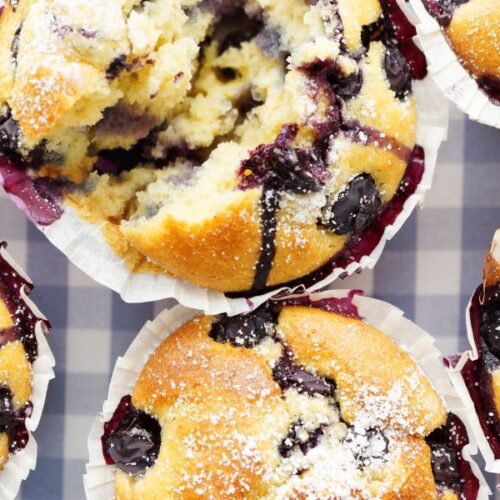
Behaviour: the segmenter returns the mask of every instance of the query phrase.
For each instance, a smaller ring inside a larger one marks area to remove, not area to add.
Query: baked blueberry
[[[340,267],[338,257],[349,254],[354,262],[353,239],[366,250],[382,238],[387,219],[381,212],[400,213],[403,200],[395,200],[413,167],[411,155],[416,145],[417,113],[410,80],[417,74],[405,60],[411,41],[394,2],[369,0],[364,10],[345,2],[299,2],[301,6],[276,0],[166,2],[133,2],[127,10],[114,3],[91,0],[75,10],[72,0],[59,0],[42,9],[27,3],[25,9],[5,9],[1,22],[3,53],[9,57],[0,64],[6,71],[0,82],[0,109],[12,110],[0,131],[0,155],[25,174],[3,187],[23,202],[39,225],[54,223],[68,206],[80,217],[104,227],[115,226],[113,238],[103,238],[118,255],[126,248],[135,271],[164,274],[224,293],[249,294],[302,280],[328,266]],[[375,186],[384,186],[383,193],[352,207],[349,215],[338,203],[335,217],[325,218],[323,208],[329,201],[343,198],[346,184],[369,171]],[[33,178],[58,178],[61,197],[51,217],[41,208]],[[372,131],[359,141],[359,130]],[[368,232],[374,222],[381,227]]]
[[[363,174],[356,177],[351,181],[346,189],[340,193],[335,201],[324,208],[321,218],[321,224],[340,235],[355,234],[359,234],[373,223],[379,215],[382,207],[382,201],[372,176],[368,174]]]
[[[453,440],[457,435],[465,445],[459,419],[449,418],[440,397],[417,364],[400,346],[358,317],[330,311],[346,309],[343,301],[335,308],[331,297],[328,311],[315,307],[314,300],[308,305],[293,305],[287,301],[278,301],[257,310],[255,315],[211,317],[199,315],[169,335],[152,353],[139,374],[131,395],[122,399],[110,421],[105,423],[102,444],[106,463],[116,465],[114,484],[116,498],[161,497],[174,493],[184,497],[332,498],[355,497],[365,499],[392,495],[411,498],[445,498],[452,495],[460,497],[477,489],[478,482],[466,461],[460,462]],[[383,367],[380,362],[381,351],[385,355]]]
[[[103,446],[106,453],[107,462],[114,464],[120,469],[133,476],[144,474],[149,467],[153,466],[158,456],[161,442],[161,429],[159,423],[153,417],[133,406],[130,397],[126,396],[121,401],[112,419],[106,424],[103,439]]]

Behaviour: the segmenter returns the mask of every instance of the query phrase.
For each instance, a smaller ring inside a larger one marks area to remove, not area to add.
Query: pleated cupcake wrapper
[[[177,306],[172,309],[163,311],[155,320],[146,323],[123,357],[118,358],[112,376],[107,399],[103,405],[102,411],[95,419],[88,438],[89,459],[84,477],[84,485],[88,500],[111,500],[115,498],[114,486],[116,467],[105,463],[102,450],[101,437],[104,431],[104,423],[110,420],[122,397],[132,393],[138,376],[149,358],[167,337],[185,323],[202,313],[181,306]],[[480,484],[479,498],[487,498],[491,492],[478,466],[471,458],[477,452],[468,412],[452,386],[442,362],[442,355],[435,346],[433,337],[403,316],[403,312],[388,303],[362,296],[356,295],[352,301],[365,321],[385,333],[399,344],[416,360],[445,401],[448,410],[458,416],[466,426],[470,442],[462,450],[463,457],[470,465]],[[333,297],[342,298],[349,296],[350,290],[331,290],[308,295],[312,301]]]
[[[444,94],[449,99],[463,112],[467,114],[471,119],[500,129],[500,106],[492,103],[487,96],[480,88],[475,80],[462,64],[449,43],[443,30],[435,18],[430,15],[421,0],[397,0],[398,5],[415,27],[417,31],[416,43],[423,51],[427,59],[429,72],[439,88]]]
[[[16,453],[10,455],[8,460],[0,474],[0,500],[10,500],[15,498],[19,491],[22,481],[27,478],[31,470],[35,469],[37,461],[37,443],[32,433],[36,430],[39,424],[46,397],[49,381],[54,378],[55,359],[46,338],[44,322],[46,318],[27,295],[24,286],[20,291],[21,299],[34,316],[39,319],[35,327],[35,334],[38,346],[38,357],[32,364],[32,394],[31,398],[32,412],[30,416],[26,418],[25,424],[29,435],[29,439],[26,447]],[[32,281],[23,270],[12,258],[5,248],[0,247],[0,257],[10,264],[21,277],[30,282]]]
[[[466,312],[466,319],[467,335],[471,348],[462,354],[459,359],[448,368],[450,378],[465,407],[469,414],[469,419],[474,422],[473,430],[474,430],[477,443],[486,463],[486,470],[493,473],[500,473],[500,459],[495,457],[494,453],[480,424],[476,409],[462,374],[462,370],[468,361],[476,362],[479,358],[479,352],[474,335],[470,314],[472,302],[472,297],[468,304]],[[500,230],[497,230],[491,251],[494,258],[500,263]]]
[[[230,314],[238,314],[256,307],[271,297],[281,293],[290,292],[290,288],[285,285],[277,290],[247,298],[229,298],[222,293],[209,290],[192,284],[184,280],[164,275],[135,273],[130,271],[123,260],[114,253],[105,240],[102,231],[102,226],[84,221],[72,207],[65,207],[62,216],[54,223],[40,228],[52,243],[62,251],[72,262],[99,283],[118,292],[126,302],[150,302],[172,297],[182,304],[212,314],[226,312]],[[447,102],[439,93],[429,77],[422,81],[417,81],[414,86],[418,111],[417,141],[425,150],[426,166],[423,178],[415,193],[407,199],[403,209],[393,224],[386,227],[378,245],[370,254],[344,268],[335,269],[331,274],[309,288],[310,291],[318,290],[338,278],[375,265],[387,241],[393,237],[417,205],[422,202],[425,194],[431,187],[438,149],[447,134],[448,114]],[[29,207],[17,197],[11,194],[15,203],[30,217]]]

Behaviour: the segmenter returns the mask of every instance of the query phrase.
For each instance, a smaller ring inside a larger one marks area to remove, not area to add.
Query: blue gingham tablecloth
[[[142,325],[165,306],[171,306],[173,302],[139,305],[124,304],[118,295],[96,284],[78,270],[33,227],[5,196],[0,195],[0,240],[9,241],[9,250],[31,275],[36,287],[32,297],[53,324],[53,331],[49,340],[56,358],[56,378],[50,385],[44,414],[36,436],[39,445],[38,466],[23,485],[20,497],[24,500],[75,500],[84,498],[82,476],[87,456],[87,433],[94,418],[101,408],[115,359],[124,352]],[[435,336],[439,347],[445,354],[467,348],[464,313],[469,297],[481,279],[483,259],[495,230],[500,224],[500,131],[465,120],[465,116],[452,110],[449,137],[441,151],[433,187],[427,198],[424,209],[415,213],[387,247],[375,270],[341,282],[339,286],[361,288],[369,294],[392,303],[405,311],[406,315]]]

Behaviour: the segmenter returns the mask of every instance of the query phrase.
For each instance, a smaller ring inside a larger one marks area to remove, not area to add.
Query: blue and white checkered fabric
[[[38,466],[22,487],[22,500],[74,500],[84,498],[82,476],[87,456],[86,438],[93,418],[99,411],[107,393],[108,382],[116,357],[122,354],[145,321],[152,318],[165,304],[127,305],[115,294],[93,282],[68,262],[23,216],[3,195],[0,199],[0,239],[9,241],[9,251],[28,271],[36,286],[32,297],[54,325],[50,342],[57,360],[55,381],[51,382],[44,415],[36,436],[39,446]],[[424,210],[413,216],[388,246],[375,270],[344,281],[342,287],[364,288],[369,294],[390,302],[404,310],[408,316],[435,336],[442,351],[450,354],[467,346],[464,313],[469,296],[481,280],[483,258],[496,228],[500,225],[500,134],[498,130],[475,124],[454,111],[451,118],[449,139],[442,149],[433,188],[427,199]]]

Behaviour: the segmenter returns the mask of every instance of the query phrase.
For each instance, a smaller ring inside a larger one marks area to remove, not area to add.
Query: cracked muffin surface
[[[0,153],[9,166],[3,165],[6,189],[30,198],[43,225],[58,219],[65,207],[74,207],[86,221],[101,226],[106,241],[132,270],[169,274],[211,289],[227,292],[260,290],[302,278],[337,259],[358,259],[379,241],[386,225],[393,221],[404,200],[414,192],[423,174],[423,151],[415,143],[417,118],[412,89],[413,75],[423,72],[405,59],[409,41],[402,47],[390,19],[395,6],[391,1],[366,0],[361,8],[345,1],[263,0],[165,0],[145,1],[22,0],[8,3],[0,19]],[[18,189],[26,179],[32,181],[28,189]]]
[[[340,312],[335,298],[318,302],[270,303],[247,315],[210,317],[200,316],[182,326],[161,343],[142,368],[131,394],[123,397],[111,419],[104,426],[102,445],[106,463],[116,465],[115,488],[116,498],[138,499],[147,497],[198,498],[476,498],[467,494],[465,471],[471,472],[461,454],[463,424],[453,415],[447,413],[442,400],[415,361],[391,339],[360,318],[355,307]]]

